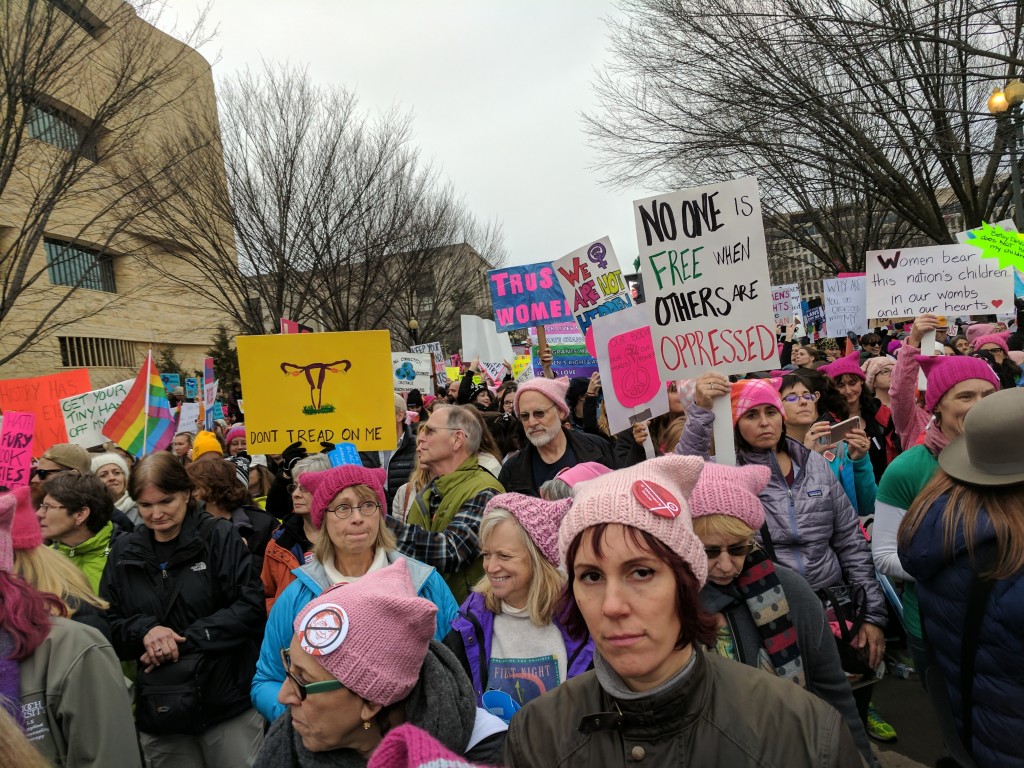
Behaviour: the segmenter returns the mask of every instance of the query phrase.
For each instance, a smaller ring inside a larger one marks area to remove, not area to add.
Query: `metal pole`
[[[1022,195],[1020,169],[1018,159],[1018,144],[1024,144],[1024,131],[1022,131],[1022,123],[1024,123],[1024,114],[1021,114],[1021,105],[1015,105],[1010,111],[1009,118],[1011,122],[1011,131],[1012,135],[1010,143],[1011,171],[1011,176],[1014,205],[1014,221],[1019,231],[1024,231],[1024,199]]]

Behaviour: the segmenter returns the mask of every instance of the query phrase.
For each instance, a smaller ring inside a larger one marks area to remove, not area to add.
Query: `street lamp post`
[[[418,344],[418,337],[419,325],[418,321],[415,317],[411,317],[407,322],[407,326],[411,334],[412,342],[413,346]]]
[[[1018,156],[1018,144],[1024,144],[1022,105],[1024,101],[1024,84],[1018,78],[1009,82],[1004,89],[996,88],[987,103],[990,113],[997,117],[1007,117],[1010,122],[1010,137],[1011,178],[1014,206],[1014,221],[1019,231],[1024,231],[1024,199],[1022,199],[1021,178]]]

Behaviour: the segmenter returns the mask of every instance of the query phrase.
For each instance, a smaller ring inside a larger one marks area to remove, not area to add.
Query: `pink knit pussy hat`
[[[860,366],[859,359],[860,354],[857,350],[847,355],[839,358],[835,361],[818,369],[826,374],[834,380],[845,374],[850,374],[858,377],[863,381],[866,377]]]
[[[511,513],[523,528],[529,537],[548,561],[555,566],[559,566],[558,535],[559,524],[572,503],[571,499],[550,501],[517,493],[503,493],[492,497],[486,504],[484,518],[493,510],[502,509]]]
[[[868,388],[873,391],[875,379],[878,375],[887,369],[891,371],[896,362],[893,358],[886,356],[870,357],[863,363],[862,368]]]
[[[563,377],[557,379],[537,378],[531,379],[519,386],[514,397],[514,407],[517,417],[520,413],[520,399],[523,394],[531,391],[538,392],[546,397],[558,408],[561,419],[567,418],[569,411],[566,401],[566,397],[570,383],[568,378]]]
[[[684,561],[703,587],[707,577],[707,559],[701,543],[693,531],[688,499],[704,466],[702,459],[694,456],[665,455],[616,471],[579,485],[569,510],[561,521],[558,543],[561,561],[564,565],[569,547],[585,529],[604,523],[614,523],[644,531],[656,537]]]
[[[436,630],[437,607],[430,601],[417,596],[404,558],[400,558],[389,566],[366,574],[356,581],[329,589],[306,605],[293,622],[293,628],[302,648],[343,685],[367,701],[386,706],[405,699],[416,685],[431,640]]]
[[[612,471],[610,468],[598,462],[588,461],[590,462],[582,462],[571,467],[564,468],[557,473],[556,477],[564,482],[571,488],[575,488],[576,484],[597,478]]]
[[[242,438],[246,437],[246,430],[244,424],[235,424],[229,429],[225,435],[225,444],[229,446],[232,440],[236,438],[242,437]]]
[[[389,731],[371,755],[367,768],[476,768],[476,764],[471,763],[451,751],[427,732],[409,723],[405,723]]]
[[[731,391],[732,416],[733,426],[749,410],[764,405],[773,405],[781,414],[785,421],[785,412],[779,392],[781,385],[781,378],[772,378],[770,379],[746,379],[732,384]]]
[[[969,342],[973,345],[975,340],[982,336],[991,334],[994,327],[994,325],[990,323],[975,323],[968,326],[966,330],[966,336]]]
[[[1005,354],[1009,354],[1007,339],[1010,334],[1007,332],[1001,333],[983,335],[975,338],[972,344],[972,348],[976,351],[980,350],[985,344],[994,344],[1000,347]]]
[[[964,356],[928,356],[916,355],[916,359],[927,377],[927,387],[925,395],[925,410],[931,413],[941,399],[951,388],[964,381],[971,379],[980,379],[990,383],[999,390],[999,381],[989,365],[979,358]]]
[[[364,485],[373,490],[381,507],[380,512],[382,517],[387,514],[387,507],[384,486],[386,471],[380,468],[368,468],[357,465],[344,465],[317,472],[308,472],[302,474],[302,486],[312,493],[311,519],[317,530],[321,528],[327,507],[337,494],[346,488],[357,485]]]
[[[691,514],[693,518],[717,514],[735,517],[744,523],[753,531],[759,530],[765,522],[765,512],[758,495],[767,485],[771,476],[771,470],[765,465],[730,466],[709,462],[705,465],[690,497]]]
[[[17,504],[15,497],[12,493],[5,493],[0,496],[0,572],[10,573],[13,569],[13,550],[11,530]]]

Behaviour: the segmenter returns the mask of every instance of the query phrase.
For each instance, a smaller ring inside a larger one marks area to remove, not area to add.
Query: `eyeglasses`
[[[807,393],[801,394],[791,393],[781,398],[783,401],[792,404],[802,400],[809,402],[815,402],[818,398],[819,394],[815,392],[813,393]]]
[[[344,504],[340,504],[333,508],[328,508],[325,510],[335,515],[339,519],[347,519],[352,515],[353,511],[358,510],[362,516],[367,517],[373,515],[380,507],[380,503],[367,501],[355,506]]]
[[[462,431],[462,429],[445,426],[439,426],[433,425],[429,424],[423,424],[420,429],[421,433],[426,436],[431,436],[441,430],[456,431]]]
[[[287,489],[289,494],[293,494],[297,490],[298,490],[305,494],[309,494],[311,492],[306,488],[298,483],[293,483],[288,484]]]
[[[866,342],[861,346],[868,347],[876,347],[880,346],[880,342]]]
[[[541,421],[545,417],[546,413],[556,406],[552,405],[547,408],[533,411],[523,411],[519,413],[519,418],[522,423],[528,423],[532,417],[534,420]]]
[[[303,684],[291,672],[290,650],[283,648],[280,651],[282,663],[284,665],[286,677],[295,687],[299,697],[300,701],[305,701],[308,695],[326,692],[341,689],[346,687],[337,679]]]
[[[61,505],[53,505],[42,503],[39,508],[44,514],[48,514],[51,510],[64,509],[68,509],[68,507]]]
[[[756,548],[756,544],[752,542],[734,545],[725,548],[718,546],[705,546],[704,549],[709,560],[717,559],[721,554],[723,550],[727,551],[730,556],[737,557],[744,557],[750,554]]]

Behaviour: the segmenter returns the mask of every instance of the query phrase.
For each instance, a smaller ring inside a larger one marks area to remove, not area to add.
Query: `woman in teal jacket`
[[[321,532],[309,562],[291,572],[297,576],[276,601],[269,616],[250,694],[253,705],[271,723],[286,710],[276,699],[286,676],[280,653],[281,648],[287,648],[291,639],[293,621],[305,605],[328,588],[337,584],[355,581],[368,572],[377,570],[404,558],[418,595],[438,606],[436,639],[443,640],[459,610],[458,605],[441,575],[432,567],[406,557],[395,550],[394,536],[381,519],[387,510],[383,484],[384,470],[347,465],[319,472],[303,473],[300,483],[312,493],[311,516],[314,524]]]

